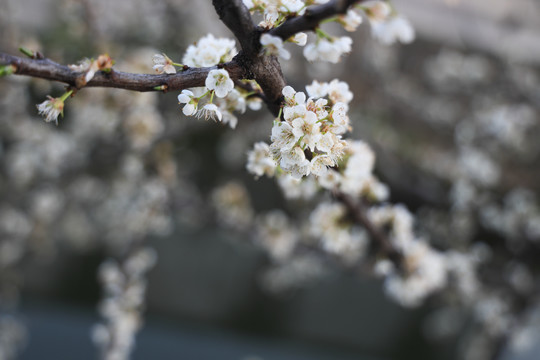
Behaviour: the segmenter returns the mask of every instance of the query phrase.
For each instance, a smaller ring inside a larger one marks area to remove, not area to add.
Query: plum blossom
[[[370,21],[375,21],[382,22],[386,20],[390,15],[392,10],[389,4],[384,1],[377,0],[373,1],[369,1],[362,3],[362,8]]]
[[[274,36],[266,33],[261,36],[260,41],[261,44],[266,51],[267,55],[272,55],[277,56],[285,60],[289,60],[291,56],[289,51],[284,48],[283,41],[280,37]]]
[[[47,100],[37,105],[38,113],[45,117],[45,122],[50,122],[55,121],[56,125],[58,125],[58,116],[63,115],[64,105],[65,100],[74,92],[71,90],[65,93],[59,98],[53,98],[49,96]]]
[[[57,98],[53,98],[49,96],[47,100],[37,105],[38,110],[39,114],[45,116],[45,121],[50,122],[55,121],[58,126],[58,116],[63,112],[64,102],[59,102]]]
[[[312,151],[315,149],[315,145],[320,137],[320,124],[317,115],[313,112],[307,111],[305,115],[297,118],[292,121],[292,131],[296,139],[307,145]]]
[[[307,42],[307,34],[303,32],[300,32],[296,34],[290,39],[289,40],[299,46],[305,46]]]
[[[224,98],[229,92],[233,90],[234,86],[234,82],[230,78],[228,72],[224,69],[214,69],[209,72],[207,77],[205,81],[205,84],[208,90],[214,90],[216,96],[220,98]]]
[[[197,111],[198,104],[198,100],[194,95],[192,91],[186,89],[182,91],[180,95],[178,95],[178,99],[179,103],[187,104],[183,107],[183,112],[185,116],[190,116],[194,115]]]
[[[358,12],[353,9],[349,9],[345,15],[343,15],[339,16],[338,21],[344,28],[346,31],[350,32],[354,32],[362,22],[362,18],[358,13]]]
[[[221,121],[223,116],[219,109],[218,108],[215,104],[210,103],[205,105],[204,105],[202,109],[200,109],[197,113],[197,117],[203,117],[206,119],[213,118],[217,118],[217,120]]]
[[[270,177],[274,175],[277,164],[276,163],[272,156],[269,145],[263,142],[259,142],[254,144],[254,149],[248,152],[248,161],[246,167],[249,172],[259,177],[263,175],[266,175]]]
[[[167,74],[174,74],[176,73],[176,69],[173,64],[173,62],[167,55],[163,54],[155,54],[152,59],[154,65],[153,68],[158,74],[166,73]]]
[[[334,64],[339,62],[341,55],[351,52],[352,39],[347,36],[342,37],[335,37],[330,40],[326,38],[321,38],[316,41],[316,43],[309,43],[304,49],[303,53],[308,61],[326,61]]]
[[[188,47],[182,61],[183,64],[192,67],[208,67],[213,66],[219,63],[223,63],[231,60],[237,53],[234,40],[223,38],[216,38],[211,34],[209,34],[202,38],[195,44]]]
[[[415,37],[415,33],[413,28],[408,20],[401,16],[395,16],[385,21],[371,21],[372,31],[372,35],[381,42],[386,45],[390,45],[398,41],[404,44],[411,43]]]

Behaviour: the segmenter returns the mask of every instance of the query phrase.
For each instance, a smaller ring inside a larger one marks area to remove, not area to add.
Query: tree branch
[[[250,55],[255,54],[258,50],[258,36],[255,36],[257,29],[253,22],[249,11],[243,3],[242,0],[213,0],[212,2],[215,9],[221,20],[233,33],[240,43],[243,52]]]
[[[383,231],[375,226],[368,218],[364,207],[360,203],[356,203],[351,197],[341,192],[335,192],[335,198],[344,204],[355,223],[362,225],[370,235],[375,244],[376,251],[388,257],[398,268],[402,268],[403,256],[392,244]]]
[[[306,31],[313,31],[319,24],[323,20],[341,14],[345,14],[350,7],[365,0],[332,0],[325,4],[308,8],[304,15],[291,18],[278,27],[273,29],[268,32],[270,35],[277,36],[285,40],[299,32]]]
[[[106,87],[145,92],[150,91],[156,91],[155,87],[165,85],[167,91],[176,90],[180,90],[192,87],[204,86],[207,75],[210,70],[218,68],[215,66],[204,68],[191,68],[176,74],[161,74],[157,75],[149,74],[139,74],[122,72],[113,70],[109,73],[100,71],[96,73],[92,80],[87,83],[84,87]],[[0,52],[0,65],[14,65],[16,68],[15,74],[41,78],[65,83],[74,88],[81,88],[77,85],[84,77],[84,73],[71,70],[68,66],[59,64],[49,59],[31,59],[14,56]],[[228,70],[231,79],[235,80],[244,78],[245,72],[235,60],[219,66]]]
[[[253,24],[249,11],[241,0],[213,0],[213,4],[221,20],[233,33],[241,44],[242,50],[232,61],[218,66],[227,70],[232,80],[255,79],[264,93],[263,97],[270,111],[277,117],[280,110],[283,98],[282,89],[287,85],[278,60],[275,56],[266,56],[259,51],[261,47],[259,40],[262,31]],[[86,73],[75,71],[66,66],[42,57],[31,59],[14,56],[0,52],[0,65],[12,65],[16,67],[15,74],[36,77],[65,83],[74,88],[91,87],[107,87],[138,91],[156,91],[156,87],[165,86],[165,91],[176,91],[192,87],[204,86],[209,71],[219,67],[191,68],[176,74],[163,74],[159,75],[127,73],[114,70],[108,73],[99,70],[85,86],[79,86]],[[332,0],[325,4],[309,8],[303,16],[291,18],[277,28],[270,30],[269,34],[286,39],[301,31],[314,30],[322,20],[345,13],[351,6],[365,0]],[[403,256],[391,243],[385,234],[368,219],[364,207],[345,194],[339,192],[335,194],[337,200],[344,204],[353,220],[365,228],[374,241],[377,251],[385,255],[400,268]]]

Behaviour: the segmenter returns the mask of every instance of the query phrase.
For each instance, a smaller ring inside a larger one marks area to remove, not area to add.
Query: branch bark
[[[278,27],[273,29],[268,32],[270,35],[277,36],[285,40],[299,32],[306,31],[313,31],[318,26],[320,22],[324,20],[340,14],[345,14],[350,7],[365,0],[332,0],[325,4],[308,8],[303,16],[291,18]]]
[[[204,68],[190,68],[176,74],[161,74],[157,75],[149,74],[141,74],[129,73],[113,70],[109,73],[101,72],[96,72],[95,77],[83,87],[106,87],[123,89],[143,92],[156,91],[154,87],[166,85],[168,91],[173,91],[180,90],[192,87],[204,86],[205,80],[210,70],[218,68],[215,66]],[[61,82],[65,83],[74,88],[79,88],[77,85],[84,76],[84,73],[73,71],[67,66],[59,64],[49,59],[31,59],[14,56],[0,52],[0,65],[14,65],[16,68],[15,74],[28,76]],[[245,73],[241,66],[233,60],[221,66],[229,72],[231,79],[236,80],[244,78]]]
[[[247,7],[243,4],[242,0],[213,0],[212,3],[221,21],[229,28],[240,43],[243,52],[249,55],[252,55],[256,53],[260,47],[258,44],[258,36],[253,36],[257,34],[257,29],[252,20],[251,16]]]
[[[387,256],[396,266],[396,267],[401,269],[403,266],[403,256],[392,244],[384,232],[373,224],[367,217],[365,208],[361,203],[357,203],[349,196],[341,192],[335,192],[335,198],[344,204],[353,220],[358,224],[362,225],[369,234],[373,240],[376,248],[376,251],[383,255]]]

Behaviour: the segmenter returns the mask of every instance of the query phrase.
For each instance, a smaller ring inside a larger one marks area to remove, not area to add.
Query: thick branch
[[[166,85],[167,90],[180,90],[192,87],[204,86],[205,80],[209,71],[217,67],[209,67],[207,68],[191,68],[176,74],[164,74],[156,75],[127,73],[113,70],[111,73],[97,72],[92,80],[87,83],[84,87],[110,87],[143,92],[150,91],[156,91],[154,87]],[[3,53],[0,53],[0,65],[6,65],[13,64],[16,68],[15,74],[24,75],[62,82],[76,88],[84,76],[84,73],[74,71],[64,65],[59,64],[48,59],[31,59],[18,57]],[[244,71],[234,60],[222,66],[229,72],[231,78],[235,80],[244,78]]]
[[[366,0],[332,0],[325,4],[308,8],[303,16],[294,17],[289,19],[280,26],[269,31],[270,35],[281,37],[284,41],[299,32],[306,31],[313,31],[319,24],[323,20],[340,14],[344,14],[347,12],[348,8],[357,3],[359,3]]]
[[[242,0],[213,0],[212,2],[215,9],[221,20],[233,33],[240,43],[243,51],[247,54],[252,55],[257,51],[258,43],[258,36],[254,36],[256,33],[256,28],[252,20],[251,16],[247,7],[243,4]]]

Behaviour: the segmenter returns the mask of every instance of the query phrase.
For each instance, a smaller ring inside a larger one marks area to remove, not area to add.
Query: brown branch
[[[304,31],[312,31],[319,26],[320,22],[324,20],[340,14],[345,14],[350,7],[365,0],[332,0],[325,4],[308,8],[304,15],[291,18],[286,21],[281,25],[267,32],[273,36],[277,36],[285,40],[298,33]]]
[[[403,268],[403,255],[392,244],[384,232],[373,224],[368,218],[364,206],[360,203],[355,202],[351,197],[341,192],[337,192],[333,194],[348,210],[349,214],[356,223],[362,225],[370,235],[375,244],[376,251],[381,254],[386,256],[399,268]]]
[[[165,85],[167,90],[180,90],[192,87],[204,86],[205,80],[209,71],[218,68],[214,66],[205,68],[191,68],[176,74],[161,74],[157,75],[149,74],[140,74],[128,73],[114,70],[109,73],[100,71],[96,73],[92,80],[87,83],[84,87],[106,87],[145,92],[150,91],[156,91],[154,87]],[[59,64],[49,59],[33,59],[18,57],[3,53],[0,53],[0,65],[14,65],[16,68],[15,74],[28,76],[61,82],[65,83],[74,88],[78,88],[81,81],[85,74],[72,70],[67,66]],[[234,60],[221,66],[228,71],[230,76],[233,80],[244,78],[245,71]]]
[[[222,21],[233,33],[241,44],[242,49],[235,59],[246,70],[247,78],[253,79],[257,81],[264,93],[266,104],[275,117],[279,112],[282,101],[282,89],[286,86],[286,82],[281,70],[280,64],[276,57],[272,56],[265,56],[260,53],[261,46],[259,41],[261,32],[262,31],[253,24],[249,11],[241,0],[213,0],[213,4],[216,11]]]
[[[251,16],[247,7],[243,4],[242,0],[213,0],[212,3],[220,19],[233,33],[240,43],[243,52],[249,55],[254,55],[260,47],[258,43],[257,29],[252,20]]]

